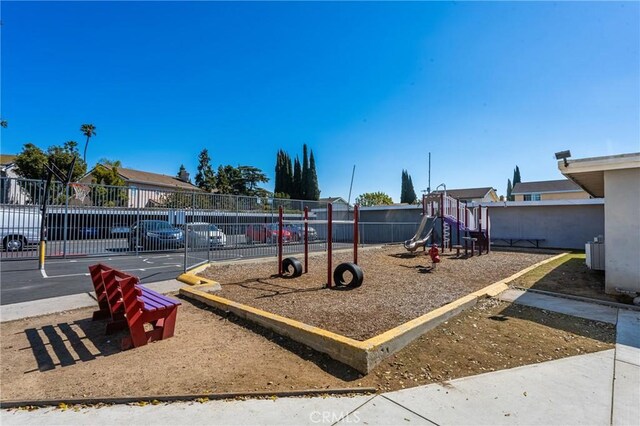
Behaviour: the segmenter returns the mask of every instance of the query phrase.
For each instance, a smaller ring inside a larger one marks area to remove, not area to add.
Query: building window
[[[540,194],[524,194],[524,196],[523,200],[526,201],[540,201],[541,199],[541,198]]]

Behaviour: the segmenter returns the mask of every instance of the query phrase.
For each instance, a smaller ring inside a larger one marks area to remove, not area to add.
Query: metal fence
[[[213,260],[276,256],[278,212],[282,206],[285,223],[285,253],[301,252],[303,248],[302,219],[307,208],[310,222],[310,251],[326,251],[326,203],[314,201],[280,199],[166,190],[153,188],[108,186],[95,184],[78,187],[74,184],[66,185],[54,182],[50,187],[46,221],[46,256],[53,257],[130,255],[151,252],[185,252],[185,266]],[[44,181],[9,178],[0,178],[0,215],[2,219],[2,259],[37,258],[37,246],[40,236],[41,203],[44,196]],[[418,224],[372,222],[359,224],[360,244],[373,244],[401,242],[412,237]],[[333,226],[333,240],[336,248],[353,244],[353,224],[341,222],[350,218],[347,206],[334,213],[334,219],[341,220]]]

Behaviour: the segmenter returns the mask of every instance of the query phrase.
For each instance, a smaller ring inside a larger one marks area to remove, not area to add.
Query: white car
[[[29,246],[34,246],[38,244],[40,239],[40,229],[42,214],[35,208],[8,207],[0,209],[0,221],[1,225],[0,232],[0,239],[2,242],[2,248],[7,251],[20,251]]]
[[[226,236],[223,231],[219,229],[216,225],[203,222],[198,222],[194,223],[187,223],[185,227],[187,234],[189,247],[195,248],[200,247],[224,247],[226,244]]]

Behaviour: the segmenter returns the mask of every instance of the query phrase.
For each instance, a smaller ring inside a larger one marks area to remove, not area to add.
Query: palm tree
[[[84,149],[83,157],[83,161],[84,161],[86,165],[86,154],[89,141],[91,137],[96,135],[95,131],[96,127],[92,124],[82,124],[80,128],[80,131],[87,137]]]

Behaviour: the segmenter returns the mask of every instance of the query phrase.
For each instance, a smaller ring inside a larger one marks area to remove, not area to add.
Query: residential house
[[[149,172],[126,168],[118,167],[117,170],[118,175],[123,179],[128,190],[128,207],[144,206],[151,207],[162,203],[171,192],[180,191],[201,191],[201,189],[189,182],[189,176],[186,172],[181,178],[167,175]],[[110,166],[99,164],[79,180],[80,183],[88,184],[94,183],[95,179],[93,175],[94,170],[99,167],[106,168]]]
[[[17,167],[15,164],[15,155],[0,154],[0,204],[26,204],[30,198],[27,191],[23,187],[19,185],[16,179],[21,177],[16,172]]]
[[[499,197],[498,197],[495,189],[491,187],[482,187],[480,188],[450,189],[446,189],[446,194],[451,197],[465,203],[477,203],[494,202],[499,201]],[[431,197],[440,195],[443,191],[433,191],[428,195]]]
[[[567,179],[560,180],[523,182],[516,183],[513,188],[511,193],[515,201],[536,201],[555,200],[578,199],[587,199],[592,197],[589,194],[572,181]]]
[[[605,291],[612,294],[620,292],[640,295],[640,214],[640,153],[627,154],[569,160],[557,162],[561,173],[593,197],[604,198]]]

